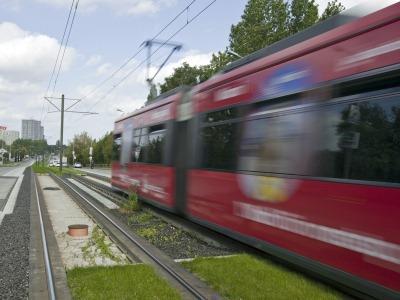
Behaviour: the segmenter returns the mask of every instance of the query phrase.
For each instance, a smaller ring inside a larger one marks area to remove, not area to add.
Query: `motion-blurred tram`
[[[393,1],[375,1],[363,10],[348,10],[308,29],[230,64],[221,73],[192,88],[179,88],[162,95],[150,104],[115,122],[112,171],[112,186],[124,191],[136,190],[143,201],[182,215],[196,222],[256,247],[331,280],[358,291],[360,297],[400,298],[400,24],[400,3]]]

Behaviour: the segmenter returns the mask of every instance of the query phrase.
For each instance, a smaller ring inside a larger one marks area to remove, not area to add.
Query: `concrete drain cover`
[[[60,190],[60,188],[56,187],[47,187],[43,188],[43,190]]]

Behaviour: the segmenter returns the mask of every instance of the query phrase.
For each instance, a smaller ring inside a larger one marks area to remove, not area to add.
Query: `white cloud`
[[[14,39],[26,37],[27,36],[27,32],[26,32],[17,26],[16,24],[8,22],[5,22],[0,24],[0,43],[3,43]]]
[[[28,81],[14,82],[7,80],[7,79],[0,76],[0,94],[22,94],[26,93],[37,92],[40,90],[39,86]]]
[[[90,56],[86,63],[85,64],[86,66],[90,66],[89,67],[98,65],[102,60],[102,56],[97,54],[95,55]]]
[[[84,11],[89,12],[93,11],[101,7],[111,9],[117,13],[120,14],[136,15],[143,14],[153,14],[159,11],[164,7],[168,7],[173,5],[177,3],[177,0],[87,0],[83,1],[80,1],[79,5],[80,9]],[[71,0],[35,0],[38,2],[59,6],[67,6],[71,5]]]
[[[100,76],[105,74],[110,73],[110,72],[112,69],[112,65],[109,63],[105,63],[101,65],[96,69],[96,75]]]
[[[34,33],[24,30],[14,23],[5,22],[0,24],[0,117],[1,123],[6,125],[11,129],[20,130],[21,123],[21,119],[26,118],[31,118],[40,119],[44,101],[43,96],[60,46],[57,40],[44,34]],[[77,56],[76,50],[68,47],[64,59],[62,72],[68,70],[72,65]],[[45,128],[46,133],[53,129]]]
[[[59,47],[58,41],[48,36],[40,34],[34,34],[23,30],[14,23],[0,23],[0,76],[8,80],[16,82],[24,81],[37,82],[47,80],[49,73],[53,66]],[[66,54],[64,58],[63,66],[63,70],[68,70],[76,54],[75,50],[71,48],[67,48]]]

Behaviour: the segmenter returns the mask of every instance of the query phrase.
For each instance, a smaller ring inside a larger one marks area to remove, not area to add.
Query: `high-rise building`
[[[44,132],[44,130],[42,126],[41,127],[41,122],[36,120],[22,120],[21,138],[24,139],[39,140],[43,140]]]
[[[10,145],[16,140],[19,138],[19,133],[18,131],[10,130],[6,130],[4,131],[0,131],[0,140],[2,140],[4,141],[6,145]]]

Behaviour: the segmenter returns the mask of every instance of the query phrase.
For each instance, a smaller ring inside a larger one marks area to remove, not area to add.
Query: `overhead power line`
[[[54,94],[57,83],[62,66],[63,61],[68,44],[71,33],[73,26],[77,10],[79,2],[79,0],[77,0],[75,6],[74,12],[73,15],[69,29],[63,52],[60,62],[56,77],[54,82],[53,89],[53,94]]]
[[[52,83],[56,68],[57,67],[61,51],[64,41],[67,30],[69,23],[71,15],[74,5],[75,0],[72,0],[67,19],[62,36],[56,59],[54,64],[45,94],[45,98],[46,97],[50,88],[51,84]],[[46,102],[44,98],[41,113],[41,121],[43,121],[43,116],[45,104]]]
[[[192,18],[187,20],[187,22],[176,31],[153,52],[149,55],[149,59],[150,58],[155,54],[172,39],[178,34],[192,22],[196,19],[203,13],[212,5],[218,0],[213,0],[205,7],[193,17]],[[128,78],[135,72],[144,64],[146,63],[147,59],[144,59],[133,69],[128,73],[119,81],[115,84],[102,96],[94,103],[88,111],[91,111],[98,103],[104,99],[115,89],[119,86]]]
[[[145,45],[141,45],[137,51],[117,68],[115,71],[102,81],[92,89],[89,93],[82,97],[82,100],[88,97],[93,94],[98,90],[106,83],[110,80],[126,66],[135,58],[145,49]],[[184,8],[173,18],[155,35],[149,41],[153,41],[158,37],[172,24],[183,14],[188,11],[188,9],[198,0],[193,0]]]
[[[65,25],[61,41],[58,51],[55,63],[53,67],[52,71],[47,88],[45,95],[46,97],[50,87],[51,83],[53,79],[56,68],[57,67],[59,58],[64,41],[65,35],[67,31],[68,26],[71,15],[75,0],[72,0],[68,16],[67,21]]]

